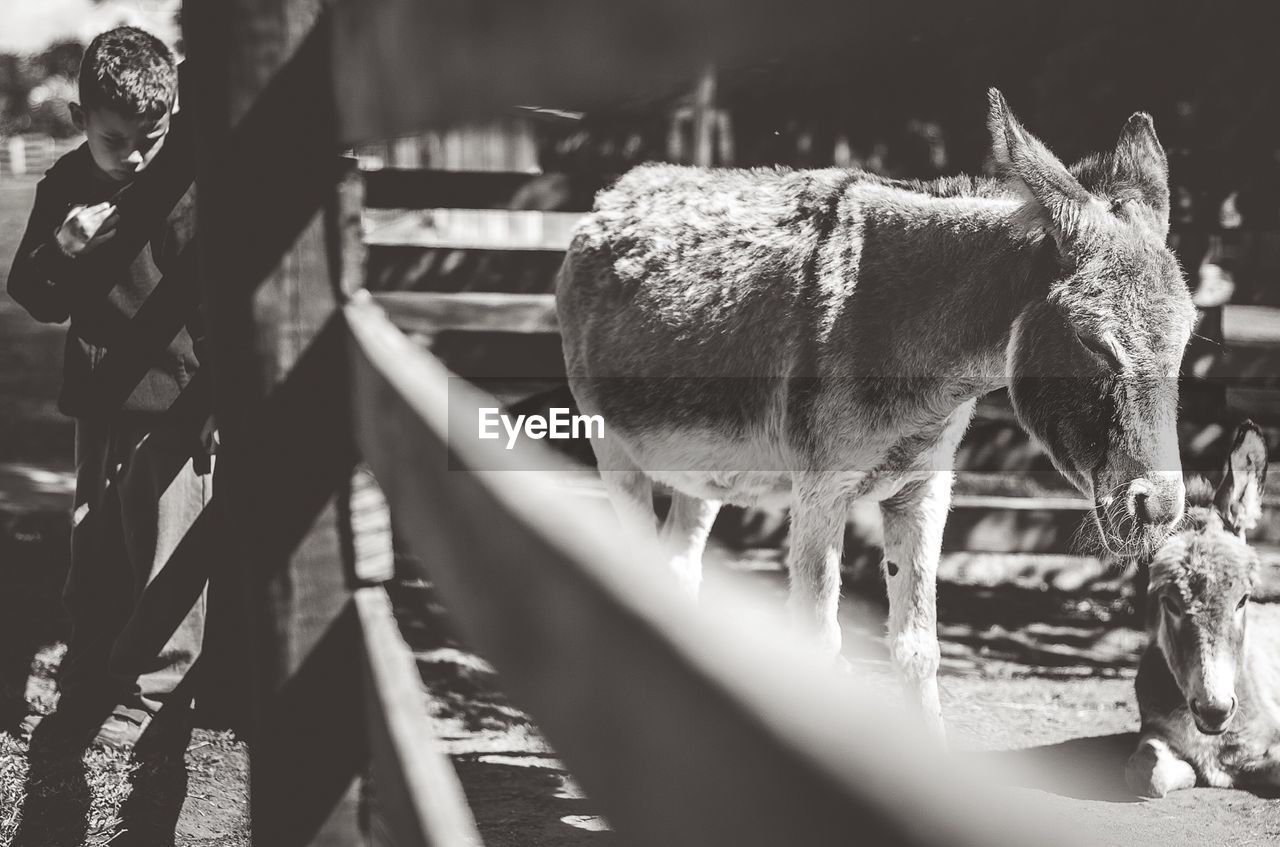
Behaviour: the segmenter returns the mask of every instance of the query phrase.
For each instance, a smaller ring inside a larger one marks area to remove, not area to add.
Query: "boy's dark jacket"
[[[194,148],[191,129],[183,112],[177,112],[163,146],[146,170],[124,188],[103,179],[96,171],[86,144],[60,158],[38,184],[34,207],[7,281],[9,294],[39,321],[59,324],[70,318],[59,407],[67,415],[80,418],[112,417],[122,412],[155,413],[169,411],[201,365],[196,351],[204,344],[195,266]],[[55,234],[73,205],[100,203],[119,193],[117,234],[88,253],[69,259],[57,247]]]

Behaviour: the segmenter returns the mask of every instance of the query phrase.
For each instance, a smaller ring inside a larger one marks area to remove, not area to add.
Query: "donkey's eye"
[[[1182,613],[1181,605],[1171,596],[1166,595],[1162,597],[1162,605],[1167,612],[1175,617],[1180,617]]]
[[[1115,351],[1110,345],[1098,338],[1083,334],[1078,334],[1077,337],[1082,345],[1097,357],[1101,358],[1112,371],[1122,371],[1122,365]]]
[[[1250,599],[1250,595],[1246,594],[1240,600],[1237,606],[1237,610],[1241,610],[1244,609]]]

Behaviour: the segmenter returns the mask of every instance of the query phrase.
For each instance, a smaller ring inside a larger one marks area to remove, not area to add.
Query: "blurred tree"
[[[67,41],[53,44],[43,52],[29,56],[0,55],[0,135],[35,133],[64,138],[77,133],[72,123],[68,103],[76,98],[76,78],[84,47],[80,43]]]

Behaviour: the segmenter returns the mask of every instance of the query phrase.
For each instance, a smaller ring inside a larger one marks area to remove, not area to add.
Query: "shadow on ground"
[[[1145,643],[1136,576],[1085,557],[947,553],[939,570],[937,612],[944,674],[1032,676],[1048,679],[1131,678]],[[840,611],[845,657],[852,661],[888,661],[883,640],[888,607],[883,579],[875,569],[845,570]],[[735,577],[749,579],[780,603],[785,602],[787,587],[783,552],[776,550],[739,551],[720,546],[707,550],[707,579]]]
[[[968,754],[968,758],[980,763],[994,765],[1004,772],[1014,776],[1013,784],[1018,787],[1036,789],[1075,799],[1130,803],[1141,801],[1127,787],[1124,777],[1124,764],[1137,745],[1138,733],[1130,732],[1071,739],[1055,744],[1016,750]]]
[[[550,750],[527,715],[508,701],[492,669],[456,639],[430,585],[412,579],[388,585],[402,633],[415,655],[425,690],[423,708],[431,714],[435,733],[452,760],[487,847],[603,847],[617,843],[592,802],[583,796],[566,770]]]
[[[66,640],[68,624],[60,599],[67,572],[69,544],[69,524],[64,513],[0,513],[0,732],[15,730],[26,713],[25,691],[37,656],[44,647]]]
[[[55,743],[52,735],[37,730],[30,748],[16,736],[29,707],[46,714],[56,703],[56,674],[68,628],[60,597],[66,575],[70,529],[67,509],[6,510],[0,502],[0,843],[21,847],[76,847],[109,843],[114,847],[164,847],[175,844],[243,845],[247,843],[247,762],[244,747],[230,732],[199,731],[192,746],[189,727],[158,719],[152,724],[152,743],[144,743],[135,757]]]

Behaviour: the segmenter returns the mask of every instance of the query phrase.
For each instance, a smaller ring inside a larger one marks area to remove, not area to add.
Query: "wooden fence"
[[[853,680],[834,677],[750,596],[694,609],[660,578],[653,550],[618,549],[605,503],[574,498],[550,481],[566,470],[555,456],[537,451],[519,456],[450,434],[471,429],[484,398],[395,328],[493,328],[542,333],[555,327],[545,298],[370,296],[362,291],[361,182],[334,151],[522,103],[589,103],[618,95],[627,86],[692,76],[707,61],[798,43],[812,20],[830,32],[859,32],[875,10],[832,0],[599,2],[426,4],[400,0],[322,4],[305,0],[189,0],[182,14],[187,51],[197,72],[192,98],[199,133],[200,276],[217,365],[214,395],[223,441],[213,502],[198,542],[222,539],[231,546],[211,580],[248,598],[244,666],[252,670],[251,801],[254,843],[279,847],[309,844],[463,845],[480,841],[456,777],[429,733],[414,669],[379,583],[388,576],[391,525],[436,585],[465,638],[496,668],[514,701],[529,711],[626,845],[784,844],[983,845],[1064,843],[1024,796],[1013,804],[992,794],[990,775],[963,770]],[[500,246],[463,218],[375,213],[413,179],[450,207],[449,178],[384,172],[367,178],[369,241]],[[564,227],[546,220],[509,224],[529,249],[562,250]],[[173,622],[155,619],[121,640],[143,654],[160,646]],[[196,593],[204,575],[196,569],[185,582]]]

